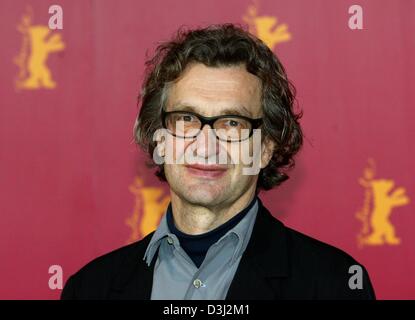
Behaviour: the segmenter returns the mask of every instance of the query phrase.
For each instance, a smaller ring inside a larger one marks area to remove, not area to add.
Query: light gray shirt
[[[191,259],[181,247],[178,238],[169,231],[165,213],[147,248],[144,259],[149,266],[158,249],[158,256],[154,268],[151,300],[224,300],[241,259],[250,239],[258,210],[258,199],[243,219],[210,247],[202,264],[198,269]]]

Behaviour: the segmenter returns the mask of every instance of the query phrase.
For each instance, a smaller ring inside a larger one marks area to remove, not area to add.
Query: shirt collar
[[[253,201],[253,206],[251,203],[249,211],[241,221],[217,241],[216,243],[218,243],[231,234],[236,235],[237,239],[237,245],[232,258],[233,263],[245,250],[248,244],[256,218],[257,213],[258,209],[258,200],[256,196]],[[176,236],[170,232],[167,221],[167,210],[161,220],[159,225],[152,238],[148,246],[144,255],[144,259],[148,265],[150,265],[161,243],[162,239],[168,236],[176,239]]]
[[[235,234],[238,238],[237,246],[232,258],[232,263],[242,255],[246,248],[249,242],[252,233],[253,227],[255,223],[258,210],[258,200],[259,199],[255,198],[255,202],[254,204],[246,215],[235,227],[228,231],[223,238],[230,234]]]
[[[144,256],[144,259],[148,265],[150,265],[152,260],[160,245],[161,241],[164,237],[168,236],[171,234],[168,227],[166,216],[166,214],[164,214],[157,229],[152,237],[152,238],[148,246]]]

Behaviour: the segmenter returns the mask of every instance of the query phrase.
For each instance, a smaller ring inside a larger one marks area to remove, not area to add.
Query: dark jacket
[[[353,258],[341,250],[300,233],[285,226],[270,214],[268,210],[259,202],[258,213],[250,241],[246,250],[243,255],[227,295],[227,300],[246,300],[299,299],[375,299],[375,295],[368,275],[364,267],[360,265],[363,271],[363,288],[352,290],[349,286],[349,280],[354,274],[349,273],[349,268],[353,265],[359,265]],[[153,234],[153,232],[140,241],[121,248],[95,259],[69,278],[61,295],[61,299],[150,299],[151,295],[153,276],[153,270],[157,254],[149,267],[143,260],[144,254]]]

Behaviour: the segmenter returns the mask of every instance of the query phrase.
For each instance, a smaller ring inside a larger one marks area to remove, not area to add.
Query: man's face
[[[205,125],[200,132],[204,139],[186,139],[170,136],[166,141],[175,151],[173,157],[176,163],[164,164],[166,178],[170,186],[172,192],[184,201],[197,205],[212,207],[230,204],[248,192],[254,192],[257,180],[257,175],[244,174],[243,168],[249,166],[241,160],[242,153],[252,150],[253,137],[241,142],[230,142],[218,140],[209,126]],[[212,68],[199,63],[195,63],[188,66],[181,77],[169,89],[165,111],[191,111],[206,117],[217,116],[227,114],[237,114],[251,118],[262,118],[261,97],[261,83],[259,78],[247,72],[244,65],[237,66]],[[226,164],[220,164],[218,153],[225,154],[228,159]],[[191,166],[184,155],[191,153],[196,164]],[[269,160],[266,153],[263,157],[261,167],[265,166]],[[183,148],[176,148],[179,144]]]

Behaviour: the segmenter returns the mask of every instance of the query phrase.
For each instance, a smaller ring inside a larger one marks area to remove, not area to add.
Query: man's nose
[[[219,143],[214,131],[208,124],[204,125],[196,140],[196,148],[197,156],[202,157],[207,159],[213,156],[216,156],[219,152]]]

